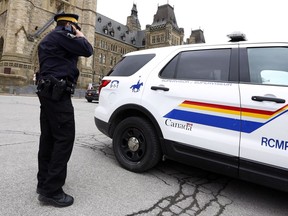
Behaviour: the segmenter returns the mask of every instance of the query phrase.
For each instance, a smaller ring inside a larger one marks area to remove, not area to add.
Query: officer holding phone
[[[63,207],[72,205],[74,201],[73,197],[65,193],[62,188],[65,183],[67,172],[67,164],[70,158],[72,152],[75,135],[75,131],[74,110],[71,99],[79,74],[77,67],[78,56],[90,57],[93,53],[93,49],[91,45],[85,37],[78,23],[78,15],[62,13],[55,15],[54,19],[57,23],[56,28],[45,37],[40,43],[38,47],[38,54],[40,66],[37,93],[40,103],[40,125],[41,131],[38,155],[38,171],[37,178],[38,182],[37,186],[38,200],[43,203],[59,207]]]

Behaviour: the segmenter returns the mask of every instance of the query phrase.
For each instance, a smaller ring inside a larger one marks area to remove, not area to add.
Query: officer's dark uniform
[[[38,179],[37,192],[45,196],[49,197],[63,192],[62,187],[65,182],[67,171],[67,163],[71,155],[75,136],[74,109],[71,100],[71,96],[79,75],[79,71],[77,67],[78,56],[90,57],[93,53],[93,49],[90,43],[83,37],[77,37],[62,26],[57,26],[54,30],[47,35],[41,42],[38,47],[38,51],[40,67],[40,71],[38,83],[38,95],[40,102],[40,122],[41,132],[38,156],[38,164],[39,170],[37,176]],[[79,17],[76,15],[71,15],[73,19]],[[66,16],[70,19],[68,14],[61,16]],[[55,20],[62,15],[58,15]]]

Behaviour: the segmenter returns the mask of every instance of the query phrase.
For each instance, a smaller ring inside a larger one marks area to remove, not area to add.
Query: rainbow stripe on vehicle
[[[210,126],[229,130],[245,132],[246,133],[250,133],[265,125],[287,112],[288,104],[284,106],[279,109],[273,111],[269,110],[263,110],[248,108],[242,108],[233,106],[214,104],[202,102],[198,102],[185,100],[174,109],[163,117],[178,120]]]

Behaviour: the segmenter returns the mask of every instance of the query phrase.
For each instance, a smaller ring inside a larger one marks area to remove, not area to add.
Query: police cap
[[[72,14],[60,13],[62,14],[57,14],[54,16],[54,20],[57,22],[62,20],[64,21],[68,21],[72,23],[78,30],[81,30],[80,26],[78,24],[78,20],[79,16],[76,14]]]

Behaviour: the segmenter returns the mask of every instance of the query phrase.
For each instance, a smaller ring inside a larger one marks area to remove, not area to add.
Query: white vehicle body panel
[[[271,86],[240,84],[241,100],[241,106],[243,109],[242,113],[243,129],[244,130],[241,134],[240,157],[243,158],[263,163],[286,168],[288,167],[288,132],[287,134],[288,116],[287,110],[288,104],[288,91],[287,87],[279,86]],[[285,99],[287,103],[278,103],[267,101],[260,102],[251,100],[252,96],[265,96]]]

